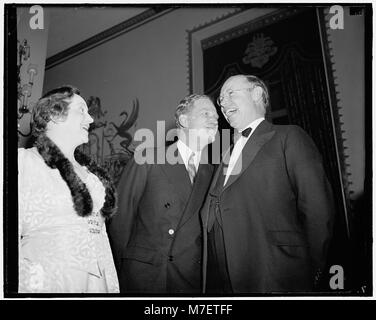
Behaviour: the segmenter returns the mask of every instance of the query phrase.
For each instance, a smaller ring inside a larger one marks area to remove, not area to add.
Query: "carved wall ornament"
[[[263,33],[259,33],[254,35],[252,41],[248,45],[245,51],[245,55],[242,60],[244,64],[251,64],[251,66],[257,68],[261,68],[269,61],[270,57],[276,54],[279,49],[274,45],[274,41],[270,37],[266,36],[265,37]]]
[[[120,119],[118,122],[107,121],[107,111],[102,108],[101,101],[99,97],[90,96],[88,100],[88,105],[89,113],[92,117],[94,121],[91,125],[89,131],[89,142],[82,147],[84,152],[89,155],[98,163],[107,168],[115,183],[119,180],[123,168],[128,161],[132,157],[135,148],[132,131],[136,128],[139,111],[139,102],[137,98],[133,103],[132,108],[130,113],[126,110],[121,111],[119,115]]]

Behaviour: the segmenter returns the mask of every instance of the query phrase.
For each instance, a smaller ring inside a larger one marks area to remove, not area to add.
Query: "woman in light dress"
[[[107,173],[76,148],[80,145],[88,142],[89,125],[93,122],[84,99],[80,95],[78,89],[68,86],[50,91],[39,100],[33,110],[33,129],[36,140],[34,148],[18,150],[19,223],[19,293],[119,293],[119,285],[107,234],[105,222],[116,209],[116,200],[115,189]]]

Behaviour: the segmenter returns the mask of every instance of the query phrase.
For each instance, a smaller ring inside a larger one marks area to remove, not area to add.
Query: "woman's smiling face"
[[[59,121],[59,126],[61,130],[62,128],[66,139],[70,139],[74,144],[79,145],[88,142],[88,132],[90,124],[93,122],[93,118],[89,114],[87,105],[85,101],[80,95],[74,94],[72,98],[69,100],[68,113],[66,119],[60,122]]]

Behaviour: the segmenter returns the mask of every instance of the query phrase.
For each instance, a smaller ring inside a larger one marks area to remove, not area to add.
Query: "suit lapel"
[[[212,199],[212,196],[217,197],[220,192],[222,191],[225,171],[224,171],[226,167],[225,163],[227,163],[230,156],[230,147],[223,153],[221,162],[216,169],[213,165],[213,171],[215,168],[215,172],[211,181],[208,193],[203,206],[200,212],[201,218],[204,228],[206,228],[212,224],[213,220],[213,216],[210,212],[210,207]]]
[[[272,131],[272,125],[264,120],[256,129],[255,131],[249,139],[243,149],[241,154],[238,159],[232,172],[232,173],[239,172],[238,174],[231,174],[226,184],[223,189],[223,191],[233,184],[249,166],[252,162],[263,145],[271,139],[276,131]]]
[[[171,164],[167,163],[161,166],[165,174],[181,199],[185,205],[189,198],[192,191],[192,185],[187,171],[183,160],[178,151],[178,158],[179,156],[178,164]]]
[[[199,210],[202,205],[210,183],[211,182],[212,174],[214,169],[212,165],[208,164],[200,164],[194,183],[192,192],[188,201],[180,222],[178,228],[180,228]]]

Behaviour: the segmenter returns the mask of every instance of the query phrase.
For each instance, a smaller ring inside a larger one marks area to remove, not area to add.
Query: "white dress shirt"
[[[188,161],[193,151],[195,153],[194,158],[193,157],[195,167],[197,173],[200,162],[201,155],[201,151],[194,151],[188,147],[185,143],[180,140],[178,140],[177,145],[178,150],[184,162],[186,168],[188,171]]]
[[[251,127],[253,129],[252,130],[248,137],[240,136],[240,138],[236,141],[229,161],[228,168],[226,172],[226,176],[224,182],[224,186],[225,186],[228,180],[230,175],[231,175],[237,161],[245,145],[257,127],[257,126],[266,118],[262,117],[257,119],[252,122],[241,131],[240,130],[240,134],[244,129]],[[234,172],[234,174],[238,174],[241,172]],[[241,168],[240,166],[239,169]]]

